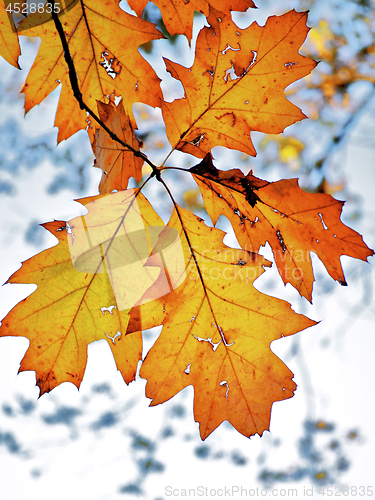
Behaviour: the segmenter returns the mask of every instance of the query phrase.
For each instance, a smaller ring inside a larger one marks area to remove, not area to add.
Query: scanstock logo
[[[80,0],[56,0],[52,3],[47,0],[26,0],[22,2],[7,0],[3,0],[8,15],[8,19],[13,31],[19,32],[52,21],[52,12],[55,12],[59,17],[62,16],[72,9]]]
[[[175,228],[162,225],[148,225],[147,220],[147,201],[138,199],[134,190],[130,189],[125,191],[106,195],[86,204],[87,214],[72,220],[66,225],[71,259],[75,270],[82,273],[107,274],[111,284],[116,304],[101,304],[105,307],[116,305],[119,310],[126,310],[164,296],[183,283],[186,277],[186,268],[183,250],[178,232]]]

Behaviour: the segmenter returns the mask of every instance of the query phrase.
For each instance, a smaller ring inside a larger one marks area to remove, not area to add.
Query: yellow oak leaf
[[[165,59],[167,69],[173,77],[181,81],[185,90],[185,97],[169,103],[163,102],[162,109],[168,137],[172,147],[202,158],[215,146],[223,146],[255,156],[256,152],[250,138],[250,131],[259,131],[273,134],[282,132],[286,127],[306,117],[301,110],[286,99],[284,95],[284,89],[293,82],[309,74],[316,65],[314,61],[298,53],[299,48],[305,39],[309,30],[306,26],[307,14],[291,11],[279,17],[274,16],[269,18],[263,28],[255,23],[245,29],[240,29],[234,24],[229,16],[212,9],[208,19],[210,26],[202,29],[197,39],[195,63],[190,69]]]
[[[163,228],[164,224],[143,195],[131,189],[117,193],[86,198],[78,200],[89,210],[87,215],[74,219],[68,223],[56,221],[42,225],[60,240],[57,245],[24,262],[21,268],[9,279],[8,283],[32,283],[38,286],[37,290],[14,308],[1,323],[0,336],[22,336],[30,339],[30,345],[21,364],[20,371],[35,370],[41,396],[63,382],[71,382],[79,387],[84,374],[87,358],[87,344],[104,338],[111,348],[116,364],[127,384],[135,378],[137,366],[142,354],[142,343],[141,332],[125,335],[129,319],[128,313],[131,308],[158,277],[160,270],[142,267],[151,252],[148,228]],[[125,255],[118,249],[127,249]]]
[[[83,96],[83,100],[92,110],[96,108],[96,100],[104,101],[109,97],[126,97],[124,103],[127,113],[132,117],[132,105],[136,102],[142,102],[154,107],[159,106],[162,96],[159,84],[160,81],[151,67],[142,57],[137,49],[143,43],[163,37],[153,24],[124,12],[115,0],[83,0],[79,2],[67,0],[59,15],[62,24],[76,72],[79,86]],[[51,16],[47,11],[33,13],[20,23],[22,35],[40,37],[42,41],[39,51],[22,90],[25,94],[25,113],[41,102],[60,84],[62,88],[54,125],[59,128],[58,141],[66,139],[76,132],[87,127],[86,112],[82,110],[73,95],[61,41]]]

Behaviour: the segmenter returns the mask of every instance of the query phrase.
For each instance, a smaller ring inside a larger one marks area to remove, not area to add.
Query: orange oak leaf
[[[103,173],[99,186],[99,193],[109,193],[115,190],[123,190],[127,188],[130,177],[134,177],[138,183],[141,182],[143,161],[140,157],[135,157],[133,152],[125,149],[117,142],[111,139],[107,132],[100,127],[96,131],[92,138],[92,148],[96,158],[94,166],[101,169]],[[98,101],[98,114],[102,122],[124,142],[132,146],[135,150],[139,151],[139,142],[135,136],[133,127],[129,116],[124,109],[122,100],[116,107],[111,101],[107,104]]]
[[[346,286],[346,283],[339,256],[346,255],[366,261],[374,252],[366,246],[361,235],[343,224],[340,219],[343,203],[326,194],[316,193],[308,193],[299,188],[297,179],[283,180],[269,183],[253,176],[251,172],[246,176],[238,169],[223,171],[217,170],[212,163],[211,155],[207,156],[201,163],[191,169],[201,192],[207,212],[215,226],[220,215],[225,215],[231,223],[238,241],[243,248],[256,252],[269,241],[278,270],[285,284],[289,283],[311,302],[314,277],[310,255],[312,251],[320,258],[332,278]]]
[[[255,23],[245,29],[239,29],[232,21],[230,17],[220,12],[212,10],[208,18],[209,26],[202,29],[197,39],[195,63],[190,69],[165,59],[167,69],[173,77],[181,81],[185,90],[185,97],[169,103],[163,102],[162,109],[168,137],[172,147],[202,158],[215,146],[221,146],[242,151],[254,157],[256,153],[249,133],[253,130],[269,133],[280,133],[288,126],[306,117],[301,110],[286,99],[284,95],[284,89],[293,82],[309,74],[316,65],[314,61],[299,54],[298,50],[305,39],[309,30],[306,26],[307,14],[291,11],[279,17],[270,17],[263,28]]]
[[[30,340],[30,345],[21,364],[20,371],[35,370],[37,383],[41,394],[48,392],[63,382],[71,382],[79,388],[87,361],[87,344],[105,338],[111,349],[116,363],[126,383],[130,383],[135,377],[137,366],[142,354],[142,344],[141,331],[125,336],[129,318],[128,311],[144,292],[158,277],[159,269],[144,269],[143,265],[150,253],[146,230],[149,226],[163,228],[164,224],[143,195],[132,190],[128,190],[108,195],[102,195],[78,200],[89,210],[87,215],[74,219],[68,223],[56,221],[42,225],[60,240],[57,245],[24,262],[21,268],[9,279],[8,283],[35,283],[38,289],[14,308],[1,323],[0,336],[24,336]]]
[[[245,12],[249,7],[257,8],[252,0],[192,0],[188,1],[184,0],[154,0],[154,2],[160,9],[164,23],[170,35],[181,34],[186,35],[189,41],[192,37],[193,21],[194,11],[201,12],[207,17],[209,13],[210,6],[230,16],[231,11],[238,11]],[[136,13],[140,18],[148,0],[128,0],[128,4]]]
[[[18,40],[18,36],[15,30],[15,26],[11,14],[6,11],[6,8],[10,2],[9,1],[5,1],[0,3],[0,55],[9,63],[19,69],[18,59],[21,54]]]
[[[186,276],[182,284],[171,293],[157,300],[165,315],[161,334],[147,355],[141,367],[140,376],[147,379],[146,396],[152,399],[151,405],[156,405],[164,402],[189,385],[194,385],[194,418],[199,422],[201,438],[205,439],[223,420],[228,420],[238,431],[247,436],[269,429],[271,407],[274,402],[292,397],[296,386],[292,380],[293,374],[270,349],[270,343],[280,337],[291,335],[315,324],[312,320],[293,312],[289,303],[263,294],[254,288],[253,281],[272,264],[257,254],[239,249],[232,249],[222,243],[224,232],[204,225],[203,220],[177,205],[167,227],[175,228],[179,233],[184,255],[184,265],[177,256],[173,264],[168,260],[171,269],[184,269]]]
[[[115,0],[84,0],[75,3],[75,0],[67,0],[59,15],[67,40],[84,101],[91,109],[95,109],[97,100],[105,101],[108,96],[123,96],[127,113],[132,117],[132,106],[134,102],[142,102],[154,107],[159,106],[162,96],[159,84],[160,81],[151,67],[142,57],[138,51],[139,45],[163,37],[153,24],[124,12]],[[42,101],[61,83],[62,88],[54,125],[59,128],[58,141],[66,139],[79,130],[87,128],[86,112],[82,110],[73,95],[61,42],[50,14],[46,11],[41,14],[37,13],[30,15],[19,24],[23,35],[41,38],[42,42],[36,59],[30,71],[22,91],[25,95],[25,113]]]

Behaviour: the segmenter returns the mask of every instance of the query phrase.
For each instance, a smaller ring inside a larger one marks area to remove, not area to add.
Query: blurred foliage
[[[40,134],[32,137],[24,135],[19,125],[15,120],[10,119],[0,126],[0,135],[7,147],[2,149],[2,154],[0,160],[0,171],[3,171],[10,175],[15,181],[18,175],[25,169],[35,169],[43,162],[48,159],[58,171],[57,175],[51,181],[48,187],[48,193],[53,195],[63,188],[68,188],[80,191],[85,189],[88,179],[88,173],[85,166],[92,156],[80,146],[80,137],[76,136],[73,141],[62,145],[58,148],[53,144],[54,132],[52,131],[46,134]],[[12,182],[10,194],[15,194],[16,190],[16,182]]]
[[[297,482],[303,480],[309,480],[309,484],[322,485],[327,485],[338,484],[340,480],[340,476],[350,468],[350,445],[355,442],[360,443],[360,439],[356,431],[349,431],[345,434],[338,433],[336,427],[333,423],[320,420],[315,421],[305,420],[303,434],[297,441],[297,446],[299,454],[299,458],[298,462],[285,465],[282,469],[274,470],[262,465],[258,478],[263,484],[265,488],[269,489],[281,483],[292,482]],[[260,460],[262,463],[263,459],[261,456]]]
[[[0,160],[0,193],[11,195],[17,195],[17,182],[24,174],[25,170],[32,170],[38,168],[43,162],[48,161],[55,169],[55,174],[52,178],[47,188],[48,194],[54,195],[63,189],[70,189],[77,193],[84,191],[87,187],[89,180],[89,167],[93,160],[92,152],[85,145],[80,134],[76,134],[68,143],[63,143],[56,147],[55,131],[29,136],[15,119],[7,119],[0,127],[1,142],[7,146],[2,148],[2,154]]]
[[[344,432],[333,423],[322,420],[304,420],[301,437],[296,434],[297,461],[289,463],[283,448],[289,444],[273,438],[269,434],[268,447],[255,458],[250,449],[223,449],[218,440],[210,440],[210,444],[201,442],[197,434],[192,435],[184,431],[184,420],[190,418],[183,405],[179,403],[170,405],[165,411],[162,425],[157,435],[152,439],[145,433],[129,427],[125,422],[128,412],[134,410],[135,400],[124,403],[107,382],[91,388],[91,393],[85,396],[83,404],[79,407],[67,406],[56,397],[50,399],[52,407],[48,415],[40,411],[33,401],[18,397],[12,402],[5,402],[1,410],[2,415],[2,423],[0,431],[0,455],[11,454],[25,461],[31,478],[37,480],[49,471],[44,471],[43,460],[63,447],[72,448],[79,438],[85,444],[89,435],[94,435],[96,441],[109,441],[112,435],[116,436],[117,448],[123,456],[131,456],[135,469],[132,481],[119,485],[119,479],[112,484],[119,494],[146,496],[148,475],[168,472],[168,463],[163,459],[169,438],[173,436],[175,447],[185,447],[187,454],[192,453],[197,460],[209,461],[213,463],[230,464],[242,468],[245,475],[256,466],[258,479],[264,488],[269,490],[280,484],[305,480],[305,484],[327,485],[336,483],[342,474],[350,468],[350,446],[364,442],[356,429],[350,429]],[[283,468],[276,470],[266,465],[272,450],[277,448],[283,457]],[[35,429],[27,438],[19,437],[19,424],[26,428]],[[112,410],[102,411],[103,406]],[[42,430],[47,426],[52,431]],[[42,449],[38,442],[42,438]]]

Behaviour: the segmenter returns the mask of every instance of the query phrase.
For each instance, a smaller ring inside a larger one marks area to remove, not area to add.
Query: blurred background
[[[263,488],[285,497],[298,496],[290,490],[296,488],[301,498],[308,489],[317,498],[322,487],[338,486],[342,496],[360,496],[360,487],[374,487],[375,440],[374,365],[373,361],[375,308],[373,258],[370,264],[342,257],[348,288],[332,281],[317,257],[313,256],[315,280],[312,306],[290,286],[283,285],[275,269],[267,270],[255,285],[261,291],[292,302],[293,309],[321,322],[316,327],[272,343],[271,348],[292,370],[298,387],[294,398],[273,404],[270,431],[247,440],[225,422],[202,443],[193,416],[193,391],[190,387],[159,407],[149,408],[144,393],[145,381],[139,378],[127,387],[115,366],[108,343],[101,341],[90,344],[87,370],[79,392],[68,382],[38,399],[34,372],[16,373],[28,345],[28,339],[0,338],[0,496],[3,500],[89,498],[104,500],[124,497],[157,500],[191,489],[207,488],[207,496],[217,496],[219,488],[234,487],[250,489]],[[346,202],[341,220],[362,234],[369,247],[375,248],[375,213],[373,204],[375,181],[375,3],[369,0],[283,0],[258,0],[258,9],[232,16],[241,29],[256,21],[262,25],[269,15],[279,15],[291,9],[309,10],[308,23],[312,28],[301,52],[321,61],[311,75],[287,88],[286,96],[310,118],[291,126],[278,136],[251,133],[259,156],[255,158],[219,147],[212,150],[217,169],[240,168],[268,181],[299,177],[301,187],[312,192],[327,193]],[[20,267],[20,263],[57,242],[54,237],[38,225],[49,220],[68,220],[85,212],[75,198],[97,194],[101,171],[93,167],[94,158],[87,134],[83,131],[56,146],[57,129],[52,128],[60,87],[24,117],[21,87],[38,50],[39,40],[21,37],[21,72],[0,59],[0,227],[1,285]],[[165,99],[169,101],[183,96],[182,86],[167,74],[161,55],[189,67],[194,61],[194,41],[190,48],[184,36],[168,37],[157,8],[149,2],[143,16],[157,25],[167,37],[139,49],[160,75]],[[139,137],[144,143],[144,151],[155,164],[160,164],[170,150],[160,112],[145,105],[134,105]],[[177,201],[210,222],[205,213],[197,186],[183,172],[169,171],[164,176]],[[36,288],[31,285],[4,285],[0,289],[0,318]],[[145,193],[166,223],[172,210],[157,182],[149,182]],[[190,168],[200,160],[175,151],[167,165]],[[159,333],[160,327],[144,333],[144,357]],[[222,216],[217,226],[229,232],[224,241],[229,245],[237,245],[227,220]],[[200,15],[195,16],[195,37],[206,20]],[[261,252],[272,261],[269,246]],[[144,166],[144,180],[150,173]],[[120,6],[131,12],[124,1]]]

